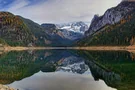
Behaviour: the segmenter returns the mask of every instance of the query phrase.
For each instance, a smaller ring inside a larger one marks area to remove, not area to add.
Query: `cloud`
[[[95,13],[101,15],[109,8],[117,5],[121,0],[87,0],[15,0],[14,2],[10,4],[6,10],[18,15],[20,15],[27,18],[31,19],[39,23],[46,23],[44,22],[53,23],[62,23],[76,21],[86,21],[90,22],[90,21]]]
[[[12,11],[12,12],[21,10],[22,9],[30,3],[28,0],[21,0],[21,3],[20,0],[17,0],[15,1],[9,5],[9,9],[6,10],[11,11]]]

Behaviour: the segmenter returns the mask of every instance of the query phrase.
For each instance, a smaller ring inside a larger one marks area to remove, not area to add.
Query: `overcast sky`
[[[26,18],[28,18],[40,24],[43,23],[65,23],[75,21],[83,21],[90,22],[94,15],[95,14],[97,14],[102,15],[107,9],[116,6],[119,2],[120,4],[121,0],[0,0],[0,10],[3,11],[8,11],[13,13],[16,15],[20,15]]]

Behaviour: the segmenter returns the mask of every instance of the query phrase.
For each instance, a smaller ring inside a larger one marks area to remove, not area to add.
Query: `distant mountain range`
[[[65,24],[51,24],[45,23],[41,25],[44,29],[44,31],[53,39],[49,40],[54,44],[52,45],[57,44],[56,46],[69,46],[73,45],[73,43],[77,40],[81,40],[79,39],[83,38],[85,31],[89,30],[88,29],[88,25],[83,22],[79,21],[81,22],[63,23]],[[58,44],[56,43],[59,42]]]
[[[88,26],[85,23],[81,22],[77,22],[72,24],[72,28],[70,28],[70,30],[65,28],[65,29],[63,28],[67,26],[65,24],[64,27],[58,27],[58,25],[52,24],[44,24],[40,25],[36,23],[31,20],[24,18],[20,16],[13,15],[12,13],[6,12],[0,12],[0,43],[4,45],[17,46],[71,46],[74,42],[75,41],[83,37],[84,36],[84,32],[86,30],[86,27],[88,30]],[[83,31],[82,28],[84,28],[85,30]],[[59,26],[61,26],[60,23]],[[79,31],[76,31],[77,30]]]
[[[45,23],[41,25],[45,30],[46,32],[47,33],[51,36],[57,35],[63,38],[74,41],[75,40],[82,38],[84,34],[85,30],[88,30],[88,26],[83,22],[72,22],[74,23],[60,24],[49,24]]]

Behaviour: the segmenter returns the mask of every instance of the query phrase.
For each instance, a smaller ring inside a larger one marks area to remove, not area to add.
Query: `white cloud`
[[[29,5],[30,1],[29,3],[28,0],[16,0],[15,2],[11,4],[9,9],[6,9],[9,11],[15,13],[13,14],[18,14],[25,17],[33,20],[39,23],[43,23],[47,22],[54,23],[68,22],[77,21],[90,21],[95,13],[96,14],[102,15],[107,9],[117,5],[121,0],[88,0],[46,0],[48,1],[42,0],[42,1],[35,4],[33,4]]]
[[[9,5],[9,7],[8,11],[14,11],[12,12],[17,11],[18,11],[22,9],[24,8],[22,7],[24,7],[30,3],[29,1],[25,0],[20,0],[22,1],[18,0],[15,0],[14,2]]]

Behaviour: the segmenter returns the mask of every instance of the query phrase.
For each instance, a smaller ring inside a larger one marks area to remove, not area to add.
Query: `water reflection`
[[[125,52],[127,51],[123,52],[119,51],[115,52],[107,52],[103,51],[105,52],[97,51],[93,52],[89,51],[90,52],[80,52],[83,56],[84,54],[86,58],[93,61],[96,65],[101,68],[102,68],[102,70],[97,68],[97,67],[92,68],[94,66],[92,65],[90,65],[91,70],[91,72],[94,72],[93,76],[97,78],[95,79],[103,79],[106,83],[109,86],[117,88],[119,90],[135,90],[135,76],[134,78],[135,74],[135,67],[134,69],[135,65],[135,63],[134,59],[135,61],[134,55],[135,57],[135,53],[131,52],[133,53]]]
[[[11,84],[10,86],[13,87],[18,88],[19,86],[20,90],[116,90],[106,86],[104,82],[100,80],[101,81],[96,82],[94,81],[92,76],[85,74],[87,75],[83,75],[68,73],[59,72],[51,73],[46,73],[40,72],[36,74],[31,77],[21,80],[23,81],[18,81]]]
[[[134,75],[135,75],[134,69],[135,65],[134,58],[135,54],[132,52],[133,53],[125,52],[118,52],[94,51],[79,51],[57,50],[51,50],[47,51],[41,50],[43,51],[24,51],[18,52],[14,51],[7,53],[2,53],[0,56],[0,84],[7,84],[13,87],[18,88],[21,90],[55,90],[100,90],[113,90],[113,88],[117,88],[119,90],[134,90],[135,88],[135,79]]]
[[[112,71],[110,71],[102,67],[102,66],[95,63],[91,61],[87,61],[86,64],[88,64],[92,73],[92,75],[96,81],[100,80],[100,79],[104,80],[107,85],[113,87],[115,87],[120,83],[121,79],[120,75],[115,73]]]

